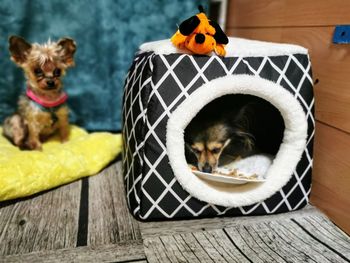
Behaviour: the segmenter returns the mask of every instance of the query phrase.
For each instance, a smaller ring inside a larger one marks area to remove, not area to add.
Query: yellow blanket
[[[71,126],[71,132],[68,142],[62,144],[57,137],[53,137],[48,141],[43,144],[43,151],[21,151],[2,136],[2,130],[0,126],[0,201],[12,199],[31,195],[41,191],[53,188],[60,185],[68,183],[85,176],[93,175],[97,173],[120,153],[122,148],[122,138],[120,134],[114,134],[103,132],[98,132],[89,134],[82,129],[75,126]]]

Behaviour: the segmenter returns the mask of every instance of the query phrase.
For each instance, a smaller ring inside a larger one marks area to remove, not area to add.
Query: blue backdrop
[[[144,0],[140,1],[112,0],[52,0],[48,1],[32,0],[2,0],[0,4],[0,123],[8,115],[15,111],[18,96],[25,89],[25,82],[22,70],[18,68],[10,60],[8,49],[8,37],[13,34],[22,36],[30,42],[45,42],[50,38],[55,41],[64,36],[69,36],[77,42],[76,67],[68,71],[64,81],[66,90],[70,96],[68,102],[71,109],[71,121],[90,130],[121,130],[121,103],[124,79],[138,46],[144,42],[168,38],[176,31],[178,23],[197,13],[197,5],[201,4],[207,7],[206,1],[176,0]]]

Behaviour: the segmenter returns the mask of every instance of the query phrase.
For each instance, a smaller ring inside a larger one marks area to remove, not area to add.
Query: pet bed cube
[[[229,38],[226,57],[220,57],[214,54],[209,56],[187,54],[173,47],[170,40],[152,42],[141,45],[126,78],[123,103],[123,136],[124,140],[123,169],[128,207],[134,216],[144,220],[176,219],[220,216],[259,215],[286,212],[302,208],[308,203],[311,186],[314,126],[314,102],[310,60],[306,49],[297,45],[279,44],[235,38]],[[199,178],[190,171],[185,159],[184,130],[188,124],[204,106],[215,99],[230,94],[247,94],[257,96],[268,101],[281,113],[285,125],[282,143],[266,175],[267,180],[263,183],[250,183],[242,185],[216,185]]]

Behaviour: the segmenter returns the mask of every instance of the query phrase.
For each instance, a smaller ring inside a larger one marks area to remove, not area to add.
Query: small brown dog
[[[11,55],[11,59],[20,67],[24,70],[27,81],[26,94],[21,96],[18,103],[18,111],[11,116],[5,119],[3,132],[6,137],[11,140],[13,144],[23,149],[42,150],[41,142],[58,130],[62,143],[68,139],[69,133],[68,108],[65,102],[67,98],[67,94],[63,92],[61,79],[65,74],[67,68],[74,66],[74,60],[73,58],[76,48],[75,42],[69,38],[63,38],[56,42],[47,41],[49,42],[41,45],[36,43],[32,44],[27,43],[23,38],[16,36],[9,37],[9,48]]]
[[[282,142],[285,127],[283,119],[280,112],[271,104],[263,99],[251,95],[237,94],[232,94],[224,96],[213,101],[204,107],[192,120],[185,130],[185,151],[187,162],[193,165],[203,172],[211,173],[216,170],[218,166],[226,165],[240,158],[244,158],[255,154],[262,153],[273,155],[277,153]]]

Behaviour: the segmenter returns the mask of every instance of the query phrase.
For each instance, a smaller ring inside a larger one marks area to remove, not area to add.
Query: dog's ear
[[[235,132],[235,134],[240,140],[243,144],[245,148],[245,149],[250,151],[254,148],[255,144],[255,139],[254,135],[250,133],[240,129],[237,129]]]
[[[25,62],[30,51],[32,47],[31,44],[27,43],[24,38],[17,36],[11,36],[9,39],[9,50],[11,54],[11,59],[16,63],[20,65],[21,64]]]
[[[243,132],[241,137],[245,147],[248,151],[254,150],[253,149],[255,145],[255,138],[252,134]]]
[[[69,38],[61,38],[57,43],[57,45],[61,47],[60,54],[60,55],[67,67],[75,66],[74,65],[74,56],[76,49],[76,44],[74,40]]]
[[[191,34],[200,23],[200,19],[196,16],[193,16],[188,19],[182,22],[179,27],[179,30],[181,34],[187,36]]]
[[[215,28],[215,32],[214,36],[213,36],[217,43],[222,44],[228,44],[228,38],[221,28],[217,23],[213,21],[209,21],[209,24]]]

